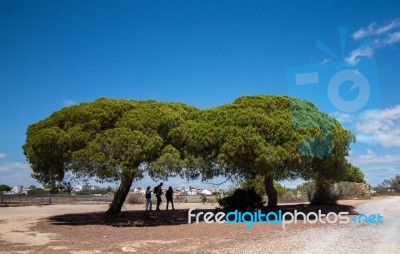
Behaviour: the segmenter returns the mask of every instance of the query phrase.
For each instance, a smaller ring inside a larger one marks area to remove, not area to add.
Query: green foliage
[[[96,178],[101,181],[114,181],[121,180],[122,190],[128,190],[133,180],[140,180],[146,171],[153,179],[166,179],[171,176],[179,176],[188,178],[205,180],[218,176],[232,176],[237,179],[254,179],[258,176],[276,180],[301,178],[306,179],[314,179],[318,182],[333,181],[343,179],[347,173],[354,179],[360,180],[357,170],[347,172],[348,166],[345,158],[348,154],[349,143],[355,138],[333,118],[322,112],[312,103],[286,96],[272,96],[260,95],[240,97],[231,103],[201,111],[183,104],[166,102],[117,100],[102,98],[93,102],[67,107],[55,112],[51,116],[28,127],[26,141],[23,147],[24,152],[33,170],[32,177],[48,185],[53,193],[69,188],[71,178]],[[115,204],[120,204],[126,196],[126,192],[118,194]],[[331,156],[320,156],[317,148],[331,152]],[[275,184],[279,194],[286,190]],[[262,192],[257,184],[255,192]]]
[[[236,210],[241,211],[252,211],[254,210],[262,207],[264,202],[263,201],[262,197],[256,192],[254,188],[250,188],[246,189],[237,189],[230,195],[223,198],[219,200],[219,204],[224,211],[232,211]]]
[[[218,175],[235,175],[243,179],[252,179],[258,176],[273,176],[275,180],[300,178],[309,179],[342,179],[346,170],[345,166],[349,143],[355,138],[334,119],[319,110],[312,103],[285,96],[261,96],[246,96],[238,98],[232,103],[198,112],[197,117],[183,123],[172,131],[171,135],[174,146],[192,157],[189,177],[196,178],[208,179]],[[323,157],[313,154],[315,143],[303,148],[307,156],[300,155],[298,147],[300,143],[306,144],[310,137],[319,137],[324,142],[331,145],[329,149],[332,156]],[[305,123],[310,128],[293,128],[299,122]],[[324,132],[320,130],[330,128],[331,132]]]
[[[345,182],[366,183],[365,182],[364,175],[362,171],[357,167],[351,164],[352,163],[347,163],[347,169],[345,177],[341,180]]]
[[[164,167],[162,172],[154,170],[151,163],[157,161],[159,156],[164,156],[159,160],[165,160],[168,156],[176,160],[182,159],[169,144],[169,132],[183,121],[193,116],[197,109],[178,103],[165,103],[153,101],[140,101],[114,100],[102,98],[90,103],[85,103],[64,108],[54,113],[49,117],[28,127],[26,144],[23,146],[24,152],[33,169],[32,176],[40,181],[57,189],[58,187],[68,185],[68,177],[79,178],[90,178],[95,177],[101,181],[116,181],[127,175],[133,175],[136,180],[143,177],[144,164],[154,177],[164,178],[177,173],[175,168]],[[170,160],[171,165],[176,163]]]
[[[296,202],[297,200],[297,203],[299,199],[297,198],[296,197],[294,192],[290,190],[288,190],[288,191],[284,193],[281,197],[281,202]]]
[[[50,194],[50,191],[48,190],[46,190],[42,188],[33,188],[35,189],[30,189],[27,193],[27,195],[46,195]]]
[[[256,177],[251,179],[247,179],[241,182],[240,187],[245,190],[254,189],[260,196],[264,196],[266,193],[265,194],[264,182],[263,182],[264,180],[262,176],[258,176]]]
[[[253,188],[258,194],[262,196],[266,195],[264,183],[264,179],[262,176],[258,176],[256,177],[251,179],[247,179],[241,182],[240,187],[243,189],[249,189]],[[273,187],[274,185],[275,190],[277,191],[278,197],[282,197],[288,190],[284,186],[277,182],[274,182]]]
[[[396,175],[395,177],[389,180],[385,180],[375,188],[375,191],[379,194],[387,194],[400,193],[400,175]]]
[[[279,198],[280,197],[281,197],[286,194],[289,190],[285,187],[279,183],[278,182],[274,182],[274,187],[277,192]]]
[[[107,179],[118,180],[121,174],[121,172],[134,174],[136,177],[141,178],[142,174],[139,168],[139,164],[153,159],[152,155],[155,155],[162,145],[163,141],[156,135],[149,136],[139,131],[133,131],[127,128],[114,128],[106,131],[102,134],[97,135],[93,141],[89,142],[86,149],[82,149],[74,153],[73,156],[72,166],[76,169],[81,170],[82,173],[89,173],[102,179]],[[90,166],[89,170],[86,166]],[[88,171],[90,170],[95,170],[92,172]]]
[[[316,205],[335,204],[340,198],[340,193],[339,191],[332,183],[328,182],[316,182],[312,181],[314,182],[307,182],[300,185],[296,187],[295,191],[299,191],[302,195],[306,195],[311,205]]]
[[[0,187],[0,191],[11,191],[11,187],[7,185],[3,184],[1,184]]]
[[[400,192],[400,175],[396,175],[395,177],[391,179],[391,181],[390,188],[394,190],[396,192]]]
[[[295,189],[295,193],[300,192],[301,195],[307,197],[309,201],[311,201],[313,196],[314,196],[315,190],[316,189],[315,182],[306,182],[302,184],[297,186]]]
[[[311,205],[325,205],[336,204],[337,202],[340,198],[340,193],[333,185],[326,183],[317,183],[316,186],[315,192],[310,202]]]

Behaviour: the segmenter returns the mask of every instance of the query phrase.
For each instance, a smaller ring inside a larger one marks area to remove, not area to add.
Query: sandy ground
[[[119,216],[111,218],[103,216],[108,205],[61,205],[21,207],[0,207],[0,253],[153,253],[157,252],[174,253],[350,253],[399,253],[400,247],[400,226],[398,218],[400,214],[400,197],[390,197],[361,201],[341,201],[340,210],[347,210],[354,214],[350,205],[356,205],[356,212],[363,213],[381,213],[384,217],[384,225],[351,224],[347,225],[305,224],[301,223],[288,225],[284,230],[280,225],[256,224],[250,229],[246,229],[244,224],[231,225],[227,224],[207,224],[203,222],[198,224],[187,224],[187,210],[194,207],[198,210],[210,211],[217,205],[213,204],[194,204],[186,203],[176,204],[176,211],[166,211],[147,213],[143,211],[144,205],[126,205]],[[307,212],[307,206],[299,205],[299,207],[288,206],[284,209],[300,209]],[[321,207],[328,211],[333,207]]]
[[[35,230],[37,224],[41,219],[52,216],[65,213],[89,212],[93,212],[106,209],[108,205],[56,205],[52,206],[35,206],[13,207],[0,207],[0,239],[17,245],[23,244],[32,246],[37,245],[45,245],[50,243],[52,239],[56,239],[56,234],[52,233],[43,233]]]

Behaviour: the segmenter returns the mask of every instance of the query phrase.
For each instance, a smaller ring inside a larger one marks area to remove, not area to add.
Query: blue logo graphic
[[[352,58],[346,57],[347,28],[339,28],[339,35],[341,51],[341,57],[338,57],[323,41],[318,40],[314,46],[323,51],[330,56],[329,60],[317,64],[291,67],[287,69],[287,80],[289,95],[302,98],[314,102],[318,102],[318,108],[325,112],[350,114],[365,110],[379,107],[379,88],[376,64],[374,58]],[[298,112],[295,100],[291,105],[293,127],[300,129],[315,128],[319,127],[320,133],[303,141],[299,146],[299,153],[303,156],[327,156],[331,155],[332,136],[332,126],[328,126],[321,124],[316,126],[309,123],[313,121],[307,121],[306,112]],[[361,51],[368,48],[372,42],[367,38],[356,51]]]
[[[340,212],[338,213],[330,212],[326,214],[322,213],[322,211],[305,213],[300,211],[294,210],[294,212],[284,212],[281,210],[264,213],[260,210],[252,212],[241,212],[237,210],[229,212],[226,214],[223,212],[219,212],[215,214],[212,212],[198,212],[197,214],[191,213],[197,208],[191,208],[188,212],[188,224],[191,224],[194,218],[195,223],[199,223],[202,217],[205,223],[209,224],[216,223],[221,224],[226,223],[231,224],[240,224],[242,223],[246,225],[246,229],[252,228],[254,224],[260,223],[261,224],[272,224],[270,225],[280,224],[283,229],[290,224],[296,224],[301,221],[304,224],[308,223],[311,224],[319,223],[324,224],[348,224],[352,221],[359,224],[363,223],[368,224],[383,224],[383,216],[379,214],[370,214],[372,215],[361,214],[350,219],[349,212]]]
[[[352,218],[352,221],[357,223],[360,224],[364,223],[367,224],[383,224],[383,216],[379,213],[377,214],[373,214],[369,215],[369,216],[365,214],[361,214]]]

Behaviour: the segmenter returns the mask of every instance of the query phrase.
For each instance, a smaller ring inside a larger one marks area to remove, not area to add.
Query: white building
[[[203,189],[201,192],[201,194],[206,195],[212,195],[212,192],[206,189]]]
[[[77,192],[87,190],[98,190],[99,188],[99,186],[87,184],[83,184],[85,185],[76,185],[72,187],[72,191],[75,192]]]
[[[18,194],[22,194],[23,188],[23,186],[18,185],[14,186],[11,190],[12,191],[4,192],[4,194],[9,195]]]
[[[133,193],[136,193],[145,194],[146,190],[143,188],[134,188],[133,191]],[[151,190],[152,192],[152,189]]]

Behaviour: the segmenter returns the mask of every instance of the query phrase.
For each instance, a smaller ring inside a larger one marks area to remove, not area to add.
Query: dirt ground
[[[203,222],[199,223],[188,224],[188,209],[197,208],[196,212],[214,211],[216,204],[181,203],[176,205],[174,211],[144,212],[144,205],[125,205],[121,214],[115,217],[107,217],[103,215],[108,205],[59,205],[20,207],[0,207],[0,253],[162,253],[295,253],[299,250],[286,242],[288,236],[297,235],[304,236],[304,232],[312,232],[320,228],[328,228],[335,229],[341,225],[311,224],[290,224],[283,230],[281,225],[256,224],[250,229],[246,229],[244,224],[207,224]],[[330,206],[310,207],[304,204],[281,204],[279,208],[285,211],[299,210],[306,212],[321,210],[326,213],[332,211],[338,212],[347,211],[351,214],[357,214],[352,208],[375,200],[363,201],[343,201],[337,206]]]

